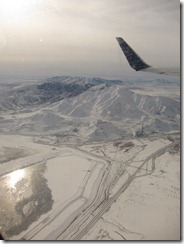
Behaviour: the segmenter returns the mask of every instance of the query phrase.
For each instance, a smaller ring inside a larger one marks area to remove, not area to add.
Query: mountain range
[[[127,138],[137,136],[144,136],[162,133],[167,133],[180,130],[180,103],[179,92],[180,84],[167,80],[156,80],[137,82],[129,82],[118,80],[109,80],[98,78],[93,78],[62,76],[57,76],[41,81],[27,83],[5,84],[0,84],[0,133],[8,133],[41,136],[56,136],[60,141],[69,142],[85,142],[112,140],[119,138]]]

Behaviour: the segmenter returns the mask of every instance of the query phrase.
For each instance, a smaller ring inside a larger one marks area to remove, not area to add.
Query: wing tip
[[[137,71],[144,70],[152,66],[149,65],[141,58],[140,57],[129,45],[122,37],[116,37],[116,39],[118,42],[129,64],[133,69]]]
[[[118,43],[123,42],[125,42],[123,38],[121,37],[116,37],[116,41],[117,39]]]

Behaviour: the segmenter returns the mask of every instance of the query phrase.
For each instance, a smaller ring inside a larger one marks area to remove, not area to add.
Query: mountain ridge
[[[61,76],[63,77],[53,77],[36,84],[20,85],[5,91],[0,99],[1,116],[0,121],[0,132],[18,133],[28,135],[58,135],[61,141],[100,141],[114,139],[121,137],[144,136],[157,133],[167,133],[180,130],[180,102],[177,94],[176,99],[169,94],[176,94],[176,86],[171,82],[167,84],[167,80],[157,88],[153,81],[150,83],[142,82],[142,84],[132,83],[131,84],[121,81],[106,80],[98,78],[92,78]],[[144,135],[141,134],[142,128],[144,128]]]

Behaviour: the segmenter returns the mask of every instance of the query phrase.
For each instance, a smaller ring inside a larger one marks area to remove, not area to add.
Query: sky
[[[121,35],[145,61],[155,67],[179,67],[180,63],[180,0],[15,0],[0,0],[0,80],[6,78],[36,78],[49,77],[61,75],[96,77],[102,77],[112,79],[120,79],[126,76],[130,75],[142,78],[143,72],[138,73],[130,68],[115,38]]]

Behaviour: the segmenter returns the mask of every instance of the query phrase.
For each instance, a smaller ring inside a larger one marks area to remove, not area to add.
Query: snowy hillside
[[[106,80],[98,78],[71,77],[67,76],[62,76],[60,77],[56,77],[50,78],[44,81],[39,84],[35,83],[31,84],[21,84],[17,85],[17,84],[9,86],[2,86],[4,91],[1,91],[0,106],[0,111],[23,109],[29,108],[34,109],[39,106],[44,106],[66,98],[76,96],[86,91],[92,87],[97,85],[104,84],[107,86],[112,84],[122,84],[122,81],[116,80],[117,81]]]
[[[14,87],[4,86],[1,89],[0,108],[1,112],[0,125],[0,132],[17,133],[29,135],[54,135],[62,141],[72,141],[76,142],[87,141],[99,141],[112,139],[116,139],[122,137],[143,136],[163,132],[178,131],[180,128],[180,103],[179,98],[175,91],[177,86],[179,90],[178,84],[166,80],[159,83],[159,89],[156,87],[159,80],[132,84],[116,80],[106,80],[98,78],[91,78],[62,76],[50,78],[40,83],[24,84],[15,85]]]

